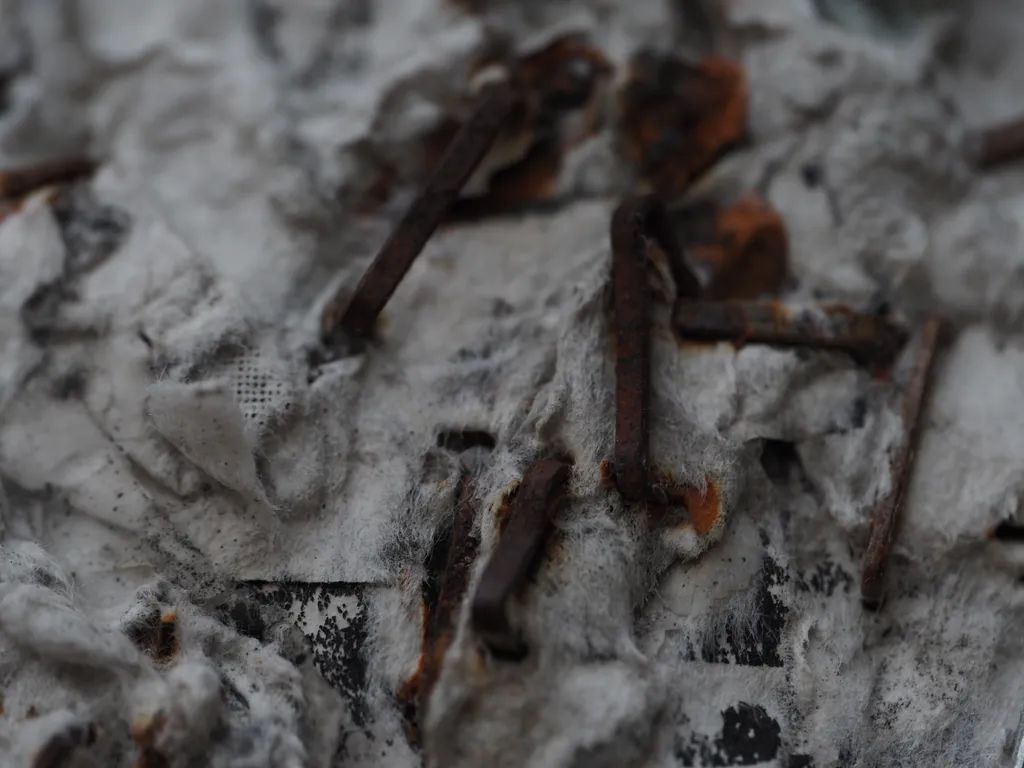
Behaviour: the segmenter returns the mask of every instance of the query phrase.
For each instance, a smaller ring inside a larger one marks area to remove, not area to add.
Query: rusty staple
[[[551,530],[552,519],[565,495],[572,465],[559,459],[550,458],[536,461],[524,474],[511,508],[509,520],[480,578],[471,605],[471,620],[474,631],[494,655],[507,658],[521,658],[525,649],[519,634],[512,625],[509,614],[510,600],[522,591],[537,565],[544,544]]]
[[[880,362],[889,361],[905,342],[905,335],[901,329],[879,314],[858,313],[842,305],[814,305],[790,307],[778,302],[697,301],[678,304],[674,312],[673,323],[676,334],[684,340],[708,342],[729,341],[737,344],[756,343],[792,347],[805,347],[846,352],[862,359]]]
[[[701,286],[684,261],[665,208],[654,196],[627,198],[615,209],[611,224],[612,264],[615,322],[616,432],[613,464],[617,489],[628,501],[651,500],[648,454],[648,421],[650,378],[651,293],[648,281],[647,246],[651,240],[666,255],[676,286],[677,301],[699,296]]]
[[[905,497],[908,490],[913,467],[913,462],[921,430],[922,413],[944,325],[939,318],[933,317],[926,321],[919,340],[910,381],[902,399],[901,418],[904,432],[891,461],[892,491],[875,506],[870,524],[869,541],[864,558],[861,583],[862,604],[869,609],[877,609],[882,603],[885,572],[897,532]]]
[[[506,81],[488,83],[483,87],[471,116],[460,128],[448,146],[437,167],[363,275],[351,297],[340,292],[330,303],[324,317],[325,345],[333,346],[339,332],[365,338],[371,336],[379,315],[441,221],[489,150],[502,129],[504,121],[514,103],[514,92]]]

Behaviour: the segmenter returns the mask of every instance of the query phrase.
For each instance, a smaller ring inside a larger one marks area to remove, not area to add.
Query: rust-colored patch
[[[708,477],[706,490],[703,494],[696,488],[686,487],[685,492],[689,513],[690,520],[698,533],[702,535],[708,534],[718,522],[722,514],[720,493],[716,483]]]
[[[610,459],[605,459],[600,462],[599,468],[602,484],[606,489],[613,490],[616,488],[614,468]]]
[[[490,179],[487,192],[484,196],[462,198],[453,205],[448,216],[448,221],[470,221],[519,210],[553,199],[557,194],[563,154],[561,149],[552,141],[542,141],[534,146],[522,161],[498,171]]]
[[[582,108],[588,103],[599,79],[609,76],[613,71],[613,66],[603,52],[588,43],[585,34],[568,34],[556,39],[542,48],[519,59],[514,68],[514,76],[522,82],[524,88],[538,100],[541,112],[554,113]]]
[[[684,225],[682,239],[692,259],[710,270],[712,275],[702,297],[713,300],[727,299],[750,300],[778,292],[786,278],[788,262],[788,237],[782,217],[758,195],[751,195],[728,207],[710,211],[705,207],[695,210]]]
[[[726,153],[744,141],[747,135],[748,86],[744,71],[739,64],[721,57],[707,57],[695,65],[678,57],[645,50],[635,54],[630,64],[628,78],[620,91],[621,128],[624,154],[636,168],[641,178],[660,194],[670,199],[679,197]]]
[[[490,176],[486,193],[479,196],[464,199],[450,212],[449,220],[477,219],[517,211],[553,200],[557,193],[564,155],[568,149],[594,135],[601,127],[602,110],[598,108],[600,85],[610,77],[614,67],[603,52],[588,43],[585,35],[567,33],[541,48],[514,59],[502,57],[482,61],[477,68],[478,72],[497,66],[506,72],[512,87],[519,97],[518,111],[508,119],[505,134],[507,146],[519,143],[525,148],[525,155]],[[453,126],[445,122],[428,139],[426,157],[428,166],[440,156],[431,148],[445,145],[453,132]],[[573,115],[573,131],[565,130],[568,115]]]

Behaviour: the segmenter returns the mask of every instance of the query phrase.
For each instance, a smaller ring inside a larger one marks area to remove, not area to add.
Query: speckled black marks
[[[678,741],[675,748],[675,756],[683,766],[745,766],[767,764],[777,759],[782,746],[781,727],[762,707],[741,702],[722,711],[723,729],[713,737],[692,734],[688,741]]]
[[[739,632],[731,625],[724,628],[713,644],[706,645],[699,650],[699,658],[704,662],[780,668],[784,666],[780,648],[790,609],[780,600],[776,593],[787,584],[789,578],[784,570],[771,558],[766,556],[758,577],[754,602],[748,614],[756,618],[749,631]]]
[[[848,594],[854,583],[854,577],[839,565],[827,558],[815,564],[813,571],[799,573],[795,582],[796,588],[803,592],[812,592],[830,597],[838,590]]]
[[[286,610],[291,620],[312,644],[314,665],[324,678],[348,702],[354,724],[362,728],[367,727],[369,716],[367,705],[367,663],[366,648],[368,636],[365,602],[362,595],[363,585],[343,582],[321,583],[289,582],[247,582],[241,586],[255,604]]]

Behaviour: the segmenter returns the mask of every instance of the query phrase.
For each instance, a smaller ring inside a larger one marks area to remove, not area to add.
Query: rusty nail
[[[892,491],[875,506],[870,524],[869,541],[865,555],[862,573],[861,588],[862,603],[866,608],[877,609],[882,601],[885,572],[897,530],[903,504],[909,485],[920,430],[922,413],[943,327],[942,320],[933,316],[925,323],[915,356],[910,382],[902,398],[901,415],[903,435],[891,460]]]
[[[1024,117],[1017,118],[980,130],[971,137],[969,153],[978,169],[986,170],[1024,156]]]
[[[65,764],[77,748],[92,745],[96,739],[96,729],[92,723],[72,723],[58,732],[53,734],[36,754],[32,763],[33,768],[59,768]]]
[[[524,647],[518,634],[512,626],[508,612],[510,599],[522,589],[537,564],[542,547],[551,527],[552,518],[565,495],[571,465],[557,458],[537,460],[525,473],[513,502],[509,520],[480,578],[471,606],[471,618],[473,629],[495,655],[513,658],[522,658]]]
[[[484,86],[471,116],[458,130],[428,181],[390,235],[360,280],[355,291],[346,303],[344,294],[340,294],[329,304],[324,319],[325,342],[330,346],[337,330],[364,337],[370,336],[380,313],[443,218],[447,210],[457,199],[463,187],[485,156],[502,129],[504,120],[514,102],[514,93],[506,81],[497,81]]]
[[[473,502],[474,486],[467,476],[461,482],[451,534],[451,539],[438,599],[430,618],[424,650],[424,662],[417,690],[417,706],[421,723],[425,714],[430,694],[439,675],[446,651],[451,642],[455,624],[455,618],[467,589],[472,566],[476,559],[479,547],[479,537],[473,530],[475,511]]]
[[[847,352],[863,359],[878,362],[889,360],[901,347],[905,339],[904,332],[881,315],[858,313],[842,305],[814,305],[790,307],[778,302],[714,302],[697,301],[677,303],[672,321],[677,335],[684,340],[711,342],[720,341],[806,347]]]
[[[25,167],[0,171],[0,198],[15,199],[23,196],[41,187],[56,183],[70,181],[93,172],[96,167],[96,163],[84,157],[71,157],[48,161]]]
[[[615,210],[611,222],[612,269],[615,321],[616,430],[614,468],[617,487],[624,497],[631,500],[647,499],[651,495],[648,474],[648,422],[650,363],[650,292],[647,267],[648,244],[651,240],[666,254],[676,287],[677,297],[688,298],[699,295],[699,283],[684,261],[665,209],[653,195],[626,199]]]

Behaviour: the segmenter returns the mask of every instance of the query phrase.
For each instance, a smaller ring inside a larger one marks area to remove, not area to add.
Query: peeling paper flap
[[[252,445],[246,435],[245,424],[240,408],[233,398],[230,382],[224,378],[196,384],[178,384],[170,382],[159,382],[148,389],[147,410],[155,428],[189,460],[216,480],[258,506],[269,522],[275,518],[275,513],[267,497],[257,474]]]

